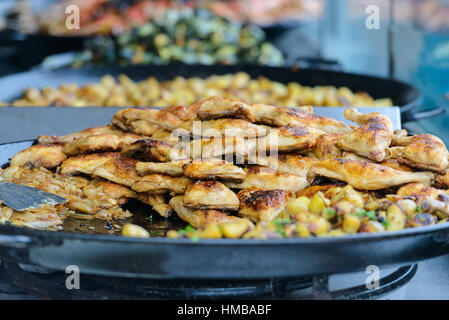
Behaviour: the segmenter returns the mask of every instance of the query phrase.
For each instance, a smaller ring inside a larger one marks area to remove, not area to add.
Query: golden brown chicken
[[[197,114],[200,120],[206,120],[224,118],[236,118],[245,119],[254,124],[255,120],[251,107],[247,104],[241,101],[226,98],[212,97],[201,101],[197,103],[199,107]]]
[[[448,166],[448,159],[449,153],[444,143],[436,136],[428,134],[418,134],[420,135],[395,137],[392,144],[395,147],[389,148],[390,157],[397,158],[400,162],[412,167],[434,171],[441,174],[445,173]]]
[[[65,143],[63,148],[64,153],[70,156],[87,153],[102,152],[109,152],[120,151],[124,147],[129,145],[141,139],[141,137],[132,133],[126,133],[122,135],[108,134],[104,134],[94,135],[83,138],[81,138]]]
[[[443,190],[435,188],[419,183],[411,183],[405,185],[398,189],[397,195],[403,197],[411,197],[419,204],[426,199],[438,199],[442,196],[449,197],[449,194],[447,190]]]
[[[190,162],[190,159],[186,160],[181,160],[166,162],[138,162],[136,165],[136,169],[139,175],[144,175],[152,173],[158,173],[163,174],[174,177],[178,177],[183,175],[183,170],[184,166]]]
[[[39,136],[37,140],[39,144],[62,144],[95,135],[108,134],[121,135],[125,133],[112,125],[105,125],[107,126],[102,126],[90,128],[75,133],[62,136],[44,136],[46,135]]]
[[[301,156],[301,155],[289,153],[281,153],[276,156],[270,156],[265,158],[266,162],[264,166],[268,167],[279,172],[291,174],[303,177],[306,177],[308,171],[311,166],[320,160],[314,158]]]
[[[16,154],[10,161],[10,166],[27,167],[43,167],[48,169],[57,167],[59,165],[66,159],[66,155],[63,151],[63,146],[59,145],[34,145]]]
[[[323,131],[311,128],[298,126],[286,126],[270,130],[268,135],[264,138],[257,141],[257,147],[259,152],[266,153],[269,151],[277,150],[281,152],[286,152],[308,150],[316,146],[317,139],[324,133]]]
[[[122,149],[121,153],[122,157],[138,159],[144,161],[150,161],[165,162],[181,160],[187,159],[188,157],[183,150],[167,144],[161,141],[152,140],[153,139],[139,140],[132,144],[128,145]]]
[[[192,179],[211,180],[215,180],[232,181],[239,182],[243,180],[245,176],[245,171],[241,168],[229,162],[219,159],[214,158],[211,158],[200,161],[194,161],[184,166],[184,175]]]
[[[276,107],[264,105],[250,105],[255,116],[256,122],[278,127],[285,126],[295,126],[308,127],[330,133],[346,133],[351,131],[348,125],[341,121],[331,118],[313,114],[313,109],[307,107],[303,108],[293,107]]]
[[[231,162],[234,156],[237,158],[236,163],[240,164],[244,163],[244,159],[248,157],[248,155],[253,154],[257,146],[257,139],[249,139],[247,140],[241,137],[231,136],[232,137],[214,138],[197,140],[193,140],[188,148],[183,148],[190,156],[190,158],[197,160],[202,159],[219,158],[223,157],[230,162]]]
[[[256,125],[245,120],[239,119],[232,119],[225,118],[221,119],[218,119],[206,121],[189,121],[182,124],[179,128],[186,130],[186,132],[195,137],[209,138],[210,137],[220,137],[224,136],[229,137],[235,136],[249,138],[263,137],[267,135],[268,129],[263,126]]]
[[[120,158],[120,153],[100,153],[98,154],[84,154],[68,158],[61,165],[59,169],[62,174],[72,175],[81,173],[83,174],[92,175],[95,168],[105,163],[114,158]]]
[[[172,209],[165,200],[164,196],[162,195],[150,194],[141,193],[136,195],[138,200],[151,206],[153,210],[157,212],[161,217],[167,218],[171,216],[173,210]]]
[[[240,201],[240,207],[239,214],[243,217],[248,218],[254,222],[261,222],[259,221],[269,222],[276,218],[280,212],[284,209],[288,201],[293,197],[293,193],[285,190],[262,190],[254,188],[243,190],[237,194]]]
[[[132,185],[131,188],[137,192],[142,192],[155,193],[160,194],[169,191],[176,194],[184,194],[187,188],[192,182],[192,180],[186,177],[173,177],[161,174],[148,174],[137,179]]]
[[[399,171],[386,166],[362,161],[339,159],[328,159],[323,160],[316,164],[312,165],[308,172],[307,177],[308,181],[312,184],[316,177],[321,176],[346,182],[357,189],[364,190],[379,190],[401,185],[412,182],[419,182],[429,186],[435,176],[429,172],[413,172]]]
[[[142,109],[133,108],[129,109],[121,110],[114,116],[115,124],[120,126],[119,122],[129,129],[133,129],[128,125],[135,121],[143,120],[159,127],[154,127],[154,132],[160,127],[173,131],[181,126],[184,122],[197,119],[196,112],[199,106],[193,105],[188,107],[178,106],[173,106],[161,109],[148,108]]]
[[[238,183],[234,182],[228,182],[224,183],[230,188],[243,189],[256,188],[262,190],[286,190],[295,193],[299,190],[309,186],[309,184],[305,177],[295,175],[276,171],[276,170],[270,168],[258,166],[249,166],[250,167],[244,168],[246,175],[242,182]]]
[[[321,130],[327,132],[345,133],[350,131],[350,128],[343,122],[330,118],[319,116],[313,114],[313,108],[309,107],[279,107],[261,104],[248,104],[236,100],[213,97],[199,102],[198,117],[202,120],[206,120],[227,117],[231,117],[245,119],[251,122],[261,123],[277,127],[286,126],[305,126]]]
[[[125,115],[130,112],[131,109],[122,109],[117,112],[114,116],[111,122],[116,126],[124,131],[132,132],[136,134],[146,136],[150,136],[161,129],[158,125],[142,119],[128,120]]]
[[[212,209],[223,210],[238,211],[240,203],[237,195],[223,184],[217,181],[196,181],[188,186],[185,192],[183,200],[185,207],[196,209]]]
[[[233,216],[229,215],[224,212],[216,210],[197,210],[188,208],[184,206],[183,200],[183,196],[176,196],[170,200],[169,204],[177,214],[182,220],[188,223],[195,228],[207,225],[212,223],[217,224],[238,220],[240,218]]]
[[[351,108],[345,109],[344,116],[348,119],[360,125],[358,128],[353,131],[342,136],[338,143],[338,147],[344,150],[352,152],[372,160],[380,162],[384,160],[386,156],[386,150],[390,145],[393,133],[393,127],[389,118],[379,113],[361,114],[356,110]]]
[[[161,128],[154,132],[150,137],[153,140],[161,141],[169,145],[174,146],[178,144],[179,144],[180,140],[181,137],[175,133],[166,129]]]

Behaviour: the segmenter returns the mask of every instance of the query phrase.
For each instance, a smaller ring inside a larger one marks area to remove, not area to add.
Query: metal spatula
[[[17,211],[23,211],[36,208],[42,205],[54,205],[66,202],[67,200],[61,197],[54,194],[43,191],[36,188],[18,184],[0,181],[0,201],[7,206]]]

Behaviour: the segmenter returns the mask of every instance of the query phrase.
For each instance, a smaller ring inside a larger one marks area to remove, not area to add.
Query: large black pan
[[[233,279],[246,279],[288,277],[345,272],[362,271],[368,266],[402,265],[438,256],[449,252],[449,223],[428,227],[407,229],[400,231],[375,234],[362,234],[333,238],[287,239],[279,240],[200,240],[196,242],[186,239],[151,238],[147,239],[129,238],[111,235],[42,231],[7,225],[0,226],[0,257],[24,263],[36,265],[58,270],[65,270],[68,265],[77,265],[82,273],[108,275],[139,278]],[[33,141],[25,141],[0,145],[0,163],[7,163],[9,158],[19,151],[30,146]]]
[[[402,114],[403,121],[412,121],[441,114],[445,109],[436,109],[421,113],[411,112],[414,108],[418,107],[421,101],[421,94],[416,88],[402,82],[375,77],[340,72],[309,69],[299,69],[279,67],[245,66],[228,66],[216,65],[212,66],[196,65],[173,64],[165,66],[138,66],[122,68],[116,67],[95,67],[76,70],[70,69],[63,69],[51,71],[45,71],[37,70],[4,77],[0,79],[0,87],[9,89],[0,91],[0,101],[9,102],[19,97],[24,89],[31,87],[59,86],[62,82],[72,82],[80,84],[97,81],[105,74],[110,74],[116,76],[123,73],[135,80],[142,80],[152,76],[160,80],[169,80],[177,76],[190,77],[207,77],[215,74],[219,75],[241,71],[247,72],[253,77],[264,76],[270,79],[284,83],[295,81],[307,86],[322,86],[327,85],[339,87],[346,86],[355,91],[362,91],[367,92],[375,98],[390,97],[396,106],[400,107]]]

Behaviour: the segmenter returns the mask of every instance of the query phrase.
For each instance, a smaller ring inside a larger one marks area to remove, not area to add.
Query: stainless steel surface
[[[62,135],[71,133],[91,127],[100,126],[110,123],[112,117],[119,108],[104,107],[76,108],[36,107],[25,107],[23,108],[11,107],[0,108],[0,143],[31,139],[35,139],[39,135]],[[365,113],[374,112],[380,112],[388,116],[392,121],[395,129],[401,129],[401,122],[400,111],[398,107],[386,107],[382,108],[365,107],[357,109],[361,112]],[[315,107],[316,114],[335,118],[346,122],[351,123],[343,117],[343,111],[347,108],[343,107]]]

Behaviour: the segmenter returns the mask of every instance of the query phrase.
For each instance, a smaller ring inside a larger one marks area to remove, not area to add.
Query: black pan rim
[[[427,234],[436,234],[441,231],[446,231],[449,238],[449,222],[430,226],[412,228],[408,228],[398,231],[389,231],[377,233],[363,233],[334,237],[296,238],[284,239],[201,239],[195,242],[188,238],[181,238],[175,239],[163,237],[138,238],[115,235],[74,233],[59,231],[41,230],[24,227],[20,227],[9,224],[0,225],[0,234],[19,235],[40,238],[59,238],[87,240],[96,240],[104,242],[125,243],[154,244],[168,245],[211,246],[231,245],[248,246],[254,246],[265,245],[269,246],[290,245],[311,245],[336,244],[343,244],[355,241],[359,243],[417,236]],[[36,140],[23,140],[13,142],[1,143],[0,146],[11,145],[27,142],[32,143]],[[442,240],[449,243],[449,239],[444,239]]]

